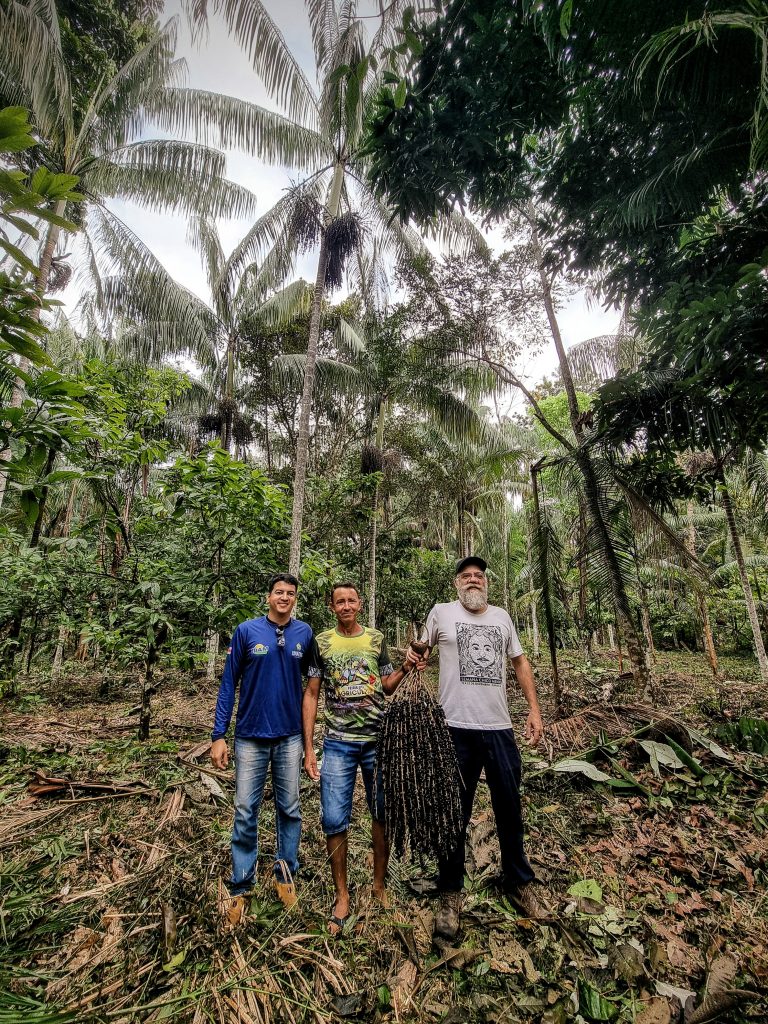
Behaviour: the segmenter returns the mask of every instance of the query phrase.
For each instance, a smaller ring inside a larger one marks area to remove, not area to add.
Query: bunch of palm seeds
[[[382,777],[386,834],[394,852],[402,859],[408,851],[412,858],[447,857],[460,841],[462,826],[459,773],[453,744],[442,708],[429,691],[420,672],[412,671],[402,682],[388,706],[380,729],[377,752]]]

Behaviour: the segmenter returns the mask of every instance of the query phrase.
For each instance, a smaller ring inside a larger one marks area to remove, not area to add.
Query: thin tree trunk
[[[503,606],[508,613],[509,609],[510,599],[509,588],[509,575],[508,571],[509,555],[508,532],[508,514],[506,494],[504,494],[502,508],[502,544],[503,554],[502,577]]]
[[[551,604],[546,553],[546,548],[542,553],[543,566],[541,575],[542,587],[542,596],[553,677],[553,695],[555,707],[555,713],[558,714],[562,705],[562,688],[560,680],[557,659],[555,627]],[[532,492],[536,527],[537,531],[541,531],[541,512],[537,477],[538,465],[532,465],[531,470]]]
[[[376,628],[376,597],[377,575],[376,565],[377,559],[378,515],[380,485],[378,482],[375,487],[370,530],[369,558],[368,601],[368,623],[370,628]]]
[[[536,600],[534,596],[533,575],[533,563],[531,551],[530,537],[528,537],[526,545],[529,570],[529,592],[531,596],[530,603],[533,654],[537,660],[540,656],[540,640]]]
[[[609,650],[615,651],[616,647],[613,623],[607,623],[608,638]]]
[[[574,454],[584,480],[586,505],[591,519],[599,537],[604,560],[610,580],[618,616],[625,636],[636,684],[645,693],[649,695],[654,685],[647,654],[643,647],[632,619],[628,596],[625,590],[617,557],[600,506],[598,481],[590,457],[584,449],[579,446]],[[544,264],[543,252],[537,230],[535,210],[531,204],[525,213],[531,227],[531,241],[539,273],[543,301],[558,360],[564,389],[566,393],[571,424],[578,446],[583,442],[583,428],[580,417],[576,392],[556,314],[551,286]]]
[[[300,566],[303,518],[309,441],[309,429],[316,370],[317,357],[322,315],[322,306],[325,290],[325,279],[329,256],[325,230],[322,235],[310,317],[308,343],[301,402],[296,452],[289,565],[289,572],[298,576]],[[345,171],[345,164],[340,160],[335,166],[325,221],[326,227],[338,214]]]
[[[29,627],[21,658],[21,671],[25,674],[29,674],[37,636],[38,614],[35,612]]]
[[[59,628],[57,643],[52,664],[51,673],[51,681],[57,684],[60,678],[63,664],[64,654],[65,647],[69,631],[67,626],[62,623]]]
[[[640,592],[642,626],[643,632],[646,643],[646,648],[651,661],[655,661],[655,649],[654,645],[651,625],[650,612],[647,599],[647,592],[644,586],[640,585]]]
[[[716,679],[720,679],[718,660],[713,637],[706,597],[701,586],[696,584],[696,595],[703,636],[703,644],[713,675]],[[696,531],[693,521],[693,505],[690,501],[687,506],[687,513],[689,522],[685,537],[685,544],[690,553],[695,556],[696,550]]]
[[[210,684],[216,679],[216,661],[219,653],[220,633],[209,626],[207,641],[207,654],[206,681]],[[218,608],[220,603],[220,594],[218,585],[214,586],[213,601],[214,608]],[[219,557],[219,573],[220,571],[220,555]]]
[[[753,637],[753,641],[763,683],[768,683],[768,659],[758,617],[757,611],[745,564],[742,546],[736,523],[730,494],[724,479],[720,487],[721,498],[727,521],[732,545],[738,569]]]
[[[50,490],[50,486],[44,485],[42,488],[38,506],[37,516],[33,525],[29,543],[29,548],[36,548],[39,544],[46,507]],[[43,471],[43,478],[46,478],[53,470],[56,458],[56,452],[53,448],[49,448],[48,453]]]
[[[229,454],[231,450],[232,443],[233,421],[235,404],[234,399],[234,378],[235,350],[236,338],[230,334],[227,344],[227,358],[224,399],[222,405],[221,442],[223,448]]]
[[[370,629],[376,627],[376,597],[377,575],[377,548],[380,490],[380,483],[376,483],[373,501],[370,536],[368,596],[369,600],[368,616]],[[387,401],[383,400],[380,405],[378,413],[376,443],[379,453],[383,453],[384,444],[387,407]]]
[[[269,409],[267,399],[265,393],[264,406],[264,421],[265,443],[268,476],[271,478],[272,471],[271,448],[271,443],[269,425]]]
[[[35,285],[35,291],[42,300],[48,290],[48,281],[53,256],[61,230],[60,226],[56,224],[50,224],[47,232],[40,259]],[[21,377],[15,376],[10,402],[10,409],[19,409],[25,394],[25,388]],[[8,471],[3,469],[0,473],[0,509],[2,506],[8,478]],[[58,217],[62,217],[66,209],[66,200],[60,200],[55,204],[54,212]],[[29,366],[29,359],[23,356],[19,359],[18,368],[21,372],[26,372]],[[0,462],[4,462],[10,459],[10,448],[6,448],[0,454]],[[31,314],[39,320],[41,312],[39,307]]]

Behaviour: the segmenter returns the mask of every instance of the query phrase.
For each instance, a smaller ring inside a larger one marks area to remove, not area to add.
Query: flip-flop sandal
[[[278,897],[286,909],[289,909],[297,903],[297,897],[292,875],[288,866],[284,860],[280,860],[275,863],[279,873],[274,875],[274,886]]]
[[[345,917],[340,917],[333,913],[333,905],[327,923],[327,928],[332,938],[337,938],[343,935],[344,929],[351,916],[349,912]],[[336,932],[331,930],[332,926],[336,928]]]

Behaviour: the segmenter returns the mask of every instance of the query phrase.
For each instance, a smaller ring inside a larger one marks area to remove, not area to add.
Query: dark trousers
[[[520,792],[521,760],[512,730],[475,730],[450,727],[462,781],[461,795],[463,819],[462,839],[450,857],[439,861],[439,888],[441,892],[460,891],[463,887],[466,835],[480,773],[484,769],[496,821],[505,887],[511,888],[523,886],[535,877],[524,850]]]

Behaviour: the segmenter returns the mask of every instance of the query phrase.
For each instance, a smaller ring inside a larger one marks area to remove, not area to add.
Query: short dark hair
[[[342,581],[334,584],[331,589],[329,597],[329,603],[333,604],[335,591],[339,589],[353,589],[359,597],[361,597],[361,593],[356,583],[349,581]]]
[[[276,585],[281,582],[291,585],[298,591],[299,583],[298,579],[293,575],[289,573],[278,573],[269,578],[268,585],[268,593],[271,593]]]

